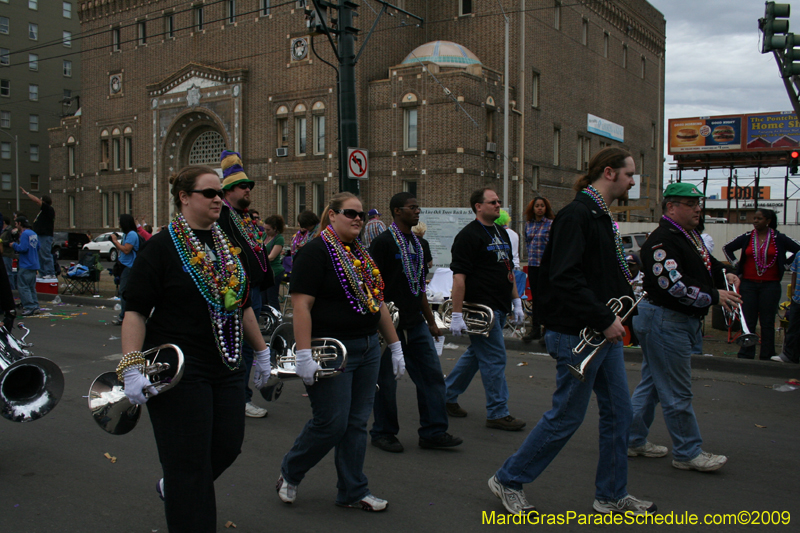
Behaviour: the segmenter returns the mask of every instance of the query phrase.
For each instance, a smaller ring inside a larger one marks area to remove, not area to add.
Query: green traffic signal
[[[764,37],[762,47],[762,54],[774,50],[786,49],[787,45],[787,39],[786,35],[780,35],[788,33],[789,28],[790,4],[780,4],[773,2],[766,2],[765,13],[765,17],[759,21]]]

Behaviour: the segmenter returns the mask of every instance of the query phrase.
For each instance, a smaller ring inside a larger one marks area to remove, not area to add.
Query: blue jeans
[[[585,371],[586,381],[582,383],[569,372],[567,364],[579,365],[589,352],[588,348],[578,355],[573,355],[572,350],[580,341],[578,336],[547,331],[545,337],[548,353],[557,360],[556,389],[551,410],[545,413],[517,451],[507,459],[495,475],[502,484],[516,490],[522,489],[522,485],[536,479],[554,459],[583,422],[593,390],[596,395],[600,418],[599,427],[599,459],[596,474],[596,499],[616,501],[627,495],[628,460],[627,456],[628,434],[631,418],[631,406],[623,356],[622,343],[608,344],[599,350]]]
[[[629,446],[634,447],[645,445],[654,416],[656,404],[660,402],[666,425],[673,441],[673,458],[678,461],[690,461],[701,453],[702,438],[692,405],[691,374],[691,353],[702,353],[702,343],[700,334],[701,320],[690,316],[642,301],[638,308],[638,315],[634,317],[633,326],[640,340],[643,353],[642,380],[633,393],[632,400],[634,414],[630,431]]]
[[[131,271],[131,267],[125,266],[120,276],[119,289],[120,304],[121,308],[120,312],[118,316],[119,320],[124,320],[125,311],[126,305],[124,297],[124,292],[127,286],[128,281],[130,277]]]
[[[39,271],[42,276],[48,276],[55,275],[54,264],[52,252],[53,242],[53,236],[46,236],[38,235],[39,244],[38,253],[39,255],[40,267]]]
[[[403,351],[407,373],[416,386],[418,407],[420,419],[419,437],[429,439],[447,432],[449,421],[445,406],[445,385],[441,367],[427,323],[424,321],[406,330],[397,330]],[[397,435],[399,431],[398,414],[396,398],[397,382],[393,373],[391,350],[387,347],[381,359],[378,381],[379,388],[375,395],[374,408],[374,422],[370,433],[373,439],[387,435]]]
[[[485,392],[486,399],[487,419],[493,420],[506,417],[509,413],[507,405],[509,394],[505,376],[506,358],[505,346],[502,331],[504,326],[506,313],[494,309],[495,323],[487,338],[481,335],[470,335],[470,345],[461,357],[445,381],[446,387],[446,403],[457,403],[458,398],[468,387],[476,372],[480,370]]]
[[[313,414],[282,461],[281,472],[287,483],[298,485],[310,470],[335,447],[335,463],[338,476],[336,502],[346,504],[357,502],[369,494],[368,481],[363,472],[367,441],[367,424],[372,410],[380,362],[380,351],[377,333],[367,337],[342,341],[347,350],[348,358],[345,370],[341,375],[321,379],[311,387],[306,387]]]
[[[744,313],[748,329],[754,334],[756,329],[756,323],[760,322],[760,360],[767,360],[775,355],[775,318],[778,306],[781,300],[782,292],[780,281],[755,282],[747,279],[743,279],[740,286],[740,291],[742,298],[742,309]],[[749,347],[741,347],[738,353],[738,358],[755,359],[756,346]]]
[[[9,279],[10,285],[12,290],[16,290],[16,282],[17,274],[13,272],[13,258],[4,256],[3,259],[7,272]]]
[[[249,403],[252,399],[253,393],[249,386],[251,372],[254,361],[254,350],[245,340],[242,347],[242,359],[245,371],[244,376],[245,398],[245,403]],[[251,287],[250,292],[250,300],[253,311],[257,320],[260,320],[262,301],[260,288],[256,287]]]
[[[22,306],[24,311],[34,311],[39,309],[39,304],[36,289],[36,285],[37,271],[19,268],[18,271],[17,288],[19,293]]]

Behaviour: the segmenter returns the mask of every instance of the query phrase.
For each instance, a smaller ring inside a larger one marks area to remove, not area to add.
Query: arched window
[[[121,138],[120,140],[121,131],[118,127],[114,127],[111,133],[112,137],[112,169],[116,171],[121,170],[122,159]]]
[[[197,137],[192,146],[189,153],[189,165],[213,165],[218,164],[220,155],[226,147],[224,139],[220,133],[210,130],[203,133]]]
[[[418,98],[414,93],[408,93],[402,97],[401,106],[403,109],[403,142],[404,150],[411,151],[416,151],[418,146],[418,108],[417,110]]]
[[[76,176],[75,165],[75,147],[76,141],[74,137],[70,136],[67,140],[68,160],[68,176]]]
[[[276,129],[277,147],[279,148],[288,147],[288,138],[289,134],[288,129],[288,116],[289,110],[287,106],[282,105],[277,109],[276,116]]]
[[[132,128],[128,126],[124,128],[124,143],[125,153],[124,157],[125,165],[125,169],[133,169],[133,147],[132,132]]]
[[[304,104],[301,103],[296,105],[294,109],[295,119],[295,155],[306,155],[307,151],[307,119],[305,115],[307,109]]]
[[[100,134],[101,140],[101,152],[100,150],[101,157],[100,166],[100,170],[108,170],[109,166],[110,154],[110,135],[108,129],[103,129]]]

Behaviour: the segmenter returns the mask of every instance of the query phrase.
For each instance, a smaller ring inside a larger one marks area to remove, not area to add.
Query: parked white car
[[[112,234],[116,234],[119,242],[123,237],[122,233],[118,232],[110,232],[102,234],[83,246],[83,250],[90,250],[99,252],[101,257],[107,257],[109,261],[116,262],[118,255],[118,251],[111,239]]]

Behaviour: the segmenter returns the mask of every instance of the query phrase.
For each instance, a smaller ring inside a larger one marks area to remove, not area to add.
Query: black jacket
[[[787,265],[791,264],[794,258],[794,254],[800,251],[800,244],[789,237],[775,230],[776,236],[775,240],[777,251],[777,264],[779,279],[783,274]],[[745,233],[735,238],[723,246],[723,251],[726,257],[731,264],[736,265],[736,274],[740,276],[743,274],[743,261],[737,261],[734,252],[746,249],[752,238],[753,230]],[[786,258],[787,251],[793,253],[790,257]],[[744,253],[741,258],[745,258]]]
[[[587,194],[577,193],[575,200],[559,211],[552,224],[550,239],[544,251],[539,273],[538,292],[539,296],[538,307],[546,328],[561,333],[575,335],[588,326],[600,333],[613,323],[616,316],[606,305],[609,299],[626,295],[633,297],[632,289],[620,266],[610,218]]]
[[[711,255],[711,274],[708,270],[699,252],[683,233],[666,220],[662,219],[657,229],[652,232],[645,242],[640,252],[643,265],[644,280],[643,287],[648,294],[647,299],[654,304],[695,317],[704,317],[712,305],[716,305],[719,300],[718,288],[725,289],[725,282],[722,272],[724,265]]]
[[[247,274],[251,288],[269,287],[274,285],[274,279],[268,255],[263,249],[257,252],[252,249],[231,218],[230,208],[223,204],[220,217],[218,222],[223,231],[226,235],[233,246],[242,249],[239,258]]]

